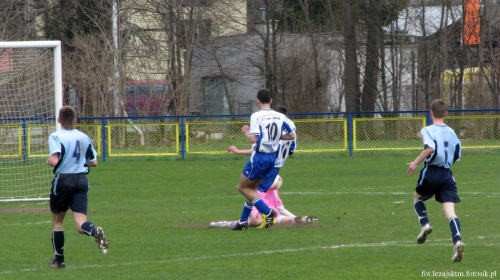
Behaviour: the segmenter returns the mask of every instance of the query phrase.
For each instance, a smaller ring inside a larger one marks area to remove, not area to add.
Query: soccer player
[[[283,167],[285,162],[289,155],[292,155],[296,149],[297,145],[296,139],[291,140],[280,140],[278,149],[276,153],[276,158],[274,167],[272,171],[268,173],[268,174],[258,186],[258,191],[262,192],[266,192],[270,188],[279,172],[280,168]],[[251,155],[255,150],[256,144],[253,144],[251,149],[247,150],[240,150],[235,146],[231,146],[228,148],[228,152],[241,155]],[[288,111],[285,106],[281,106],[276,109],[277,113],[278,112],[288,116]],[[294,137],[297,137],[296,133]]]
[[[64,237],[63,222],[68,209],[72,210],[74,223],[79,233],[94,237],[102,253],[107,253],[108,249],[108,242],[101,227],[97,227],[92,223],[87,220],[87,208],[89,184],[86,176],[89,172],[89,167],[93,167],[97,166],[97,154],[89,137],[73,127],[76,122],[76,113],[74,108],[70,106],[65,106],[60,109],[59,113],[58,122],[62,124],[62,129],[53,133],[49,137],[49,146],[50,152],[47,164],[54,167],[53,173],[55,174],[50,193],[50,207],[53,218],[53,223],[52,240],[55,256],[52,260],[52,268],[60,269],[66,267],[64,256]]]
[[[452,257],[452,262],[460,262],[463,256],[464,246],[462,239],[459,219],[456,215],[454,209],[455,203],[460,202],[457,192],[456,182],[450,169],[453,164],[461,158],[461,143],[453,129],[448,126],[444,123],[444,119],[447,115],[447,105],[442,99],[436,99],[431,104],[431,108],[430,112],[433,124],[422,129],[421,132],[424,145],[424,149],[414,161],[407,163],[408,167],[407,173],[410,177],[422,161],[424,161],[424,166],[421,170],[414,196],[414,208],[422,227],[417,239],[417,243],[421,244],[425,242],[427,237],[432,231],[432,227],[429,222],[426,209],[424,202],[435,195],[435,200],[441,203],[443,208],[446,219],[448,220],[452,235],[454,246]]]
[[[273,225],[277,212],[269,207],[259,196],[257,192],[257,188],[264,178],[274,176],[270,174],[274,169],[276,158],[276,153],[280,146],[280,140],[295,140],[295,126],[293,122],[287,118],[284,114],[271,110],[272,99],[268,90],[262,89],[257,94],[257,103],[261,110],[251,115],[250,126],[246,125],[242,126],[242,131],[250,142],[255,145],[254,150],[242,172],[237,188],[240,193],[245,196],[246,200],[239,222],[231,229],[236,230],[243,230],[248,228],[248,224],[247,220],[254,206],[257,208],[260,213],[265,215],[265,222],[264,227],[267,228]]]
[[[278,174],[273,183],[266,192],[257,191],[260,197],[265,201],[267,205],[273,209],[278,213],[276,217],[276,225],[300,225],[314,222],[318,220],[317,217],[311,216],[298,217],[293,214],[286,209],[279,195],[279,190],[282,184],[282,179]],[[249,227],[263,227],[263,219],[259,212],[254,208],[251,213],[251,217],[248,219],[248,223]],[[210,223],[210,227],[214,228],[217,227],[233,227],[240,221],[236,220],[237,221],[215,221]]]

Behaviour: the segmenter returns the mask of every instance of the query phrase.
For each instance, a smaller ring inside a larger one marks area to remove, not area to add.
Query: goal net
[[[50,188],[50,183],[53,177],[51,167],[46,162],[48,155],[48,135],[60,128],[56,120],[59,109],[62,105],[62,88],[61,47],[59,41],[25,41],[23,42],[0,42],[0,201],[45,200],[49,198]]]

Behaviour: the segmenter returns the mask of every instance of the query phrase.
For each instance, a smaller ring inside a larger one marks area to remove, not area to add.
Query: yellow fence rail
[[[109,156],[156,156],[179,155],[179,125],[176,123],[135,123],[131,124],[109,124],[106,126],[107,132],[107,138],[108,144],[107,151]]]
[[[175,156],[188,154],[225,154],[229,146],[236,146],[241,149],[249,149],[251,145],[241,132],[241,127],[248,123],[248,116],[239,120],[235,117],[227,116],[228,121],[186,121],[179,117],[177,122],[157,122],[127,123],[123,120],[118,120],[122,123],[101,122],[101,124],[79,124],[75,127],[86,133],[92,140],[99,156],[121,157],[126,156]],[[320,115],[307,118],[292,117],[297,129],[297,153],[393,150],[418,150],[424,148],[419,131],[429,123],[428,116],[407,117],[345,118],[335,118]],[[0,126],[0,158],[44,157],[48,156],[48,137],[55,129],[54,125],[31,124],[26,126],[5,124]],[[455,130],[462,142],[464,149],[477,149],[500,148],[500,115],[454,115],[446,118],[446,123]]]

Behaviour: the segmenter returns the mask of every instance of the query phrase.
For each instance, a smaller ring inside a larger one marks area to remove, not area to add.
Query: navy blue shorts
[[[65,212],[69,209],[77,213],[87,214],[88,194],[89,186],[87,178],[85,174],[60,174],[52,181],[52,185],[50,197],[50,208],[53,213],[57,214],[61,212]]]
[[[456,183],[451,170],[446,168],[430,165],[426,165],[420,172],[420,176],[416,188],[416,192],[421,195],[421,199],[424,201],[429,199],[435,195],[435,200],[441,203],[448,202],[458,203],[460,200],[457,194],[457,190]]]

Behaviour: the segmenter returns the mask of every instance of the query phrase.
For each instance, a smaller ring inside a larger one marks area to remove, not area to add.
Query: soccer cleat
[[[227,225],[227,221],[214,221],[210,223],[209,227],[212,228],[219,228],[226,227]]]
[[[266,225],[267,224],[263,222],[258,226],[257,227],[258,229],[267,228]],[[265,221],[266,221],[266,216],[265,214],[261,214],[262,220]],[[273,221],[273,225],[277,224],[277,222],[275,218]]]
[[[97,243],[100,250],[103,254],[106,254],[108,251],[108,242],[105,235],[103,230],[101,227],[97,227],[96,230],[95,240]]]
[[[426,240],[427,236],[432,233],[433,227],[428,223],[422,227],[420,232],[418,236],[417,237],[417,243],[419,244],[423,244]]]
[[[305,217],[301,217],[301,222],[304,223],[310,223],[315,222],[319,219],[317,217],[313,216],[303,216]]]
[[[265,221],[265,228],[268,228],[272,226],[277,223],[276,222],[275,217],[277,216],[277,212],[274,210],[272,208],[268,215],[263,216],[263,217]]]
[[[462,260],[464,248],[464,243],[460,240],[458,240],[455,244],[454,246],[452,258],[452,262],[459,262]]]
[[[240,221],[232,228],[230,229],[233,230],[244,230],[248,229],[248,222],[246,221],[242,222]]]
[[[66,268],[66,266],[64,262],[59,263],[57,262],[55,257],[54,256],[51,260],[52,264],[50,267],[54,269],[62,269]]]

